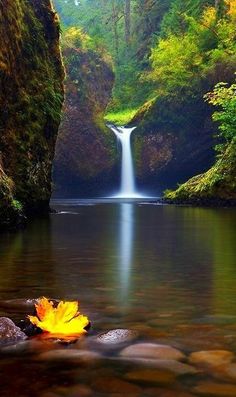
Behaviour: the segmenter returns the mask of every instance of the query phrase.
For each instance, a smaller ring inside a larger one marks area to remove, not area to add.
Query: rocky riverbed
[[[112,329],[112,322],[110,328],[103,329],[95,323],[87,335],[72,343],[57,339],[44,339],[42,334],[29,337],[8,317],[0,317],[0,354],[1,390],[0,395],[54,397],[93,397],[106,396],[119,397],[123,396],[138,397],[182,397],[205,396],[236,397],[236,319],[223,316],[201,319],[198,324],[186,324],[180,323],[169,329],[167,320],[174,314],[163,312],[160,316],[149,315],[144,323],[131,321],[130,328],[120,328]],[[33,312],[35,300],[20,300],[0,301],[1,313],[5,312],[14,318],[25,317],[28,313]],[[112,310],[108,307],[110,314],[112,319]],[[18,321],[21,328],[23,323]],[[14,374],[14,382],[11,381]]]

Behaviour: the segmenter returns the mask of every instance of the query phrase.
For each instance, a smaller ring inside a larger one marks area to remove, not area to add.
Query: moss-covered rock
[[[215,133],[215,126],[212,120],[212,113],[213,109],[205,102],[203,97],[206,92],[210,91],[219,80],[230,82],[234,81],[235,59],[231,59],[231,63],[217,65],[213,70],[200,80],[192,90],[182,88],[179,92],[174,92],[165,97],[165,95],[157,97],[146,103],[139,110],[130,124],[137,126],[134,136],[134,149],[138,180],[140,184],[148,186],[154,185],[161,188],[174,187],[178,183],[182,183],[194,175],[204,172],[214,164],[215,158],[215,154],[214,147],[217,142],[214,137]]]
[[[64,37],[63,50],[67,75],[66,82],[66,96],[63,120],[60,129],[56,149],[54,178],[55,184],[55,194],[68,196],[102,192],[106,183],[110,184],[112,180],[112,174],[116,160],[116,141],[114,136],[104,123],[104,113],[110,98],[114,80],[114,76],[107,56],[94,48],[89,37],[76,28],[70,28]]]
[[[175,191],[167,191],[165,194],[165,198],[171,202],[203,204],[236,204],[236,139],[233,140],[224,153],[208,171],[192,178],[181,186]]]
[[[136,115],[132,123],[137,125],[134,141],[134,149],[138,179],[141,184],[161,186],[163,188],[170,186],[174,186],[177,182],[181,182],[195,174],[203,171],[210,167],[214,160],[213,139],[213,126],[211,122],[211,112],[208,106],[204,102],[200,94],[190,97],[183,94],[179,97],[157,98],[145,104]]]
[[[21,216],[23,212],[29,214],[48,210],[51,191],[51,169],[63,98],[63,83],[64,73],[59,46],[59,22],[50,0],[2,0],[0,4],[0,94],[0,162],[1,166],[0,179],[0,214],[1,226],[16,221],[17,215]]]

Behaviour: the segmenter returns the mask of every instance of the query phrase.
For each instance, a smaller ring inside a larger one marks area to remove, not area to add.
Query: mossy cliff
[[[0,95],[0,217],[1,226],[16,222],[20,215],[30,215],[48,210],[51,191],[51,169],[60,117],[61,108],[63,100],[63,83],[64,73],[59,46],[59,22],[50,0],[1,0],[0,5]]]
[[[210,169],[206,173],[195,176],[181,186],[175,191],[167,191],[165,195],[165,199],[175,202],[201,204],[225,204],[236,204],[236,139],[233,140],[224,153]]]
[[[112,185],[112,176],[115,172],[116,154],[116,141],[114,136],[104,123],[104,113],[110,98],[114,80],[111,64],[107,54],[94,47],[92,40],[79,29],[71,28],[64,34],[63,43],[63,52],[66,70],[66,97],[64,107],[64,114],[58,137],[54,167],[55,196],[74,196],[91,195],[104,193],[107,187]]]
[[[137,170],[137,174],[140,184],[153,185],[159,186],[161,190],[169,186],[173,186],[177,183],[185,180],[195,174],[203,171],[210,167],[214,160],[213,139],[213,129],[211,121],[211,114],[207,106],[200,95],[193,98],[184,95],[177,99],[169,97],[157,98],[145,104],[136,115],[132,123],[137,125],[134,137],[134,150]]]

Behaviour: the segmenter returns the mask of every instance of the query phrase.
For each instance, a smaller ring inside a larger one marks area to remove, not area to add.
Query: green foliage
[[[153,49],[150,59],[152,66],[152,71],[145,76],[149,81],[156,82],[157,92],[161,95],[173,94],[178,95],[180,94],[177,90],[188,87],[190,90],[196,83],[196,78],[199,78],[199,74],[202,68],[202,56],[194,36],[187,34],[180,37],[171,35],[166,39],[161,39],[159,42],[157,47]]]
[[[20,213],[21,212],[23,212],[23,206],[21,202],[17,200],[14,199],[12,202],[13,208]]]
[[[134,109],[127,109],[113,112],[111,111],[106,114],[105,119],[108,122],[110,122],[120,126],[128,124],[133,118],[137,112],[139,110],[136,108]]]
[[[218,197],[223,200],[236,200],[236,83],[231,84],[230,87],[227,83],[219,82],[212,91],[205,95],[205,101],[219,109],[213,113],[213,120],[218,123],[219,135],[223,139],[223,143],[217,146],[216,148],[221,154],[215,165],[208,171],[204,174],[194,177],[181,186],[180,185],[176,191],[167,190],[164,194],[167,199],[175,201],[182,200],[186,200],[213,199]]]
[[[232,140],[236,135],[236,83],[229,86],[227,83],[219,82],[215,87],[213,91],[206,94],[205,98],[208,103],[216,106],[219,110],[214,112],[213,116],[213,120],[219,124],[219,136],[224,138],[224,143],[220,145],[217,145],[216,149],[222,152],[225,148]]]

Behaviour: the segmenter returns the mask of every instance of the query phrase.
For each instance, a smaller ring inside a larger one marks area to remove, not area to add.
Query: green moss
[[[105,121],[108,122],[113,123],[117,125],[125,125],[131,122],[138,110],[139,109],[125,109],[118,112],[113,112],[111,111],[105,115]]]
[[[176,201],[191,201],[204,199],[211,200],[219,199],[220,200],[236,200],[236,139],[234,139],[228,147],[225,152],[217,161],[213,167],[205,173],[194,177],[185,183],[179,186],[178,190],[172,191],[166,191],[164,197],[169,200]]]
[[[2,39],[0,45],[0,106],[1,110],[0,123],[1,132],[0,141],[2,166],[4,171],[4,178],[9,178],[14,186],[11,190],[11,198],[8,205],[17,211],[21,211],[19,201],[27,209],[40,207],[41,203],[49,201],[51,192],[51,169],[63,98],[63,83],[64,73],[59,46],[59,24],[57,16],[52,7],[50,0],[34,1],[17,0],[0,5],[0,34]]]

